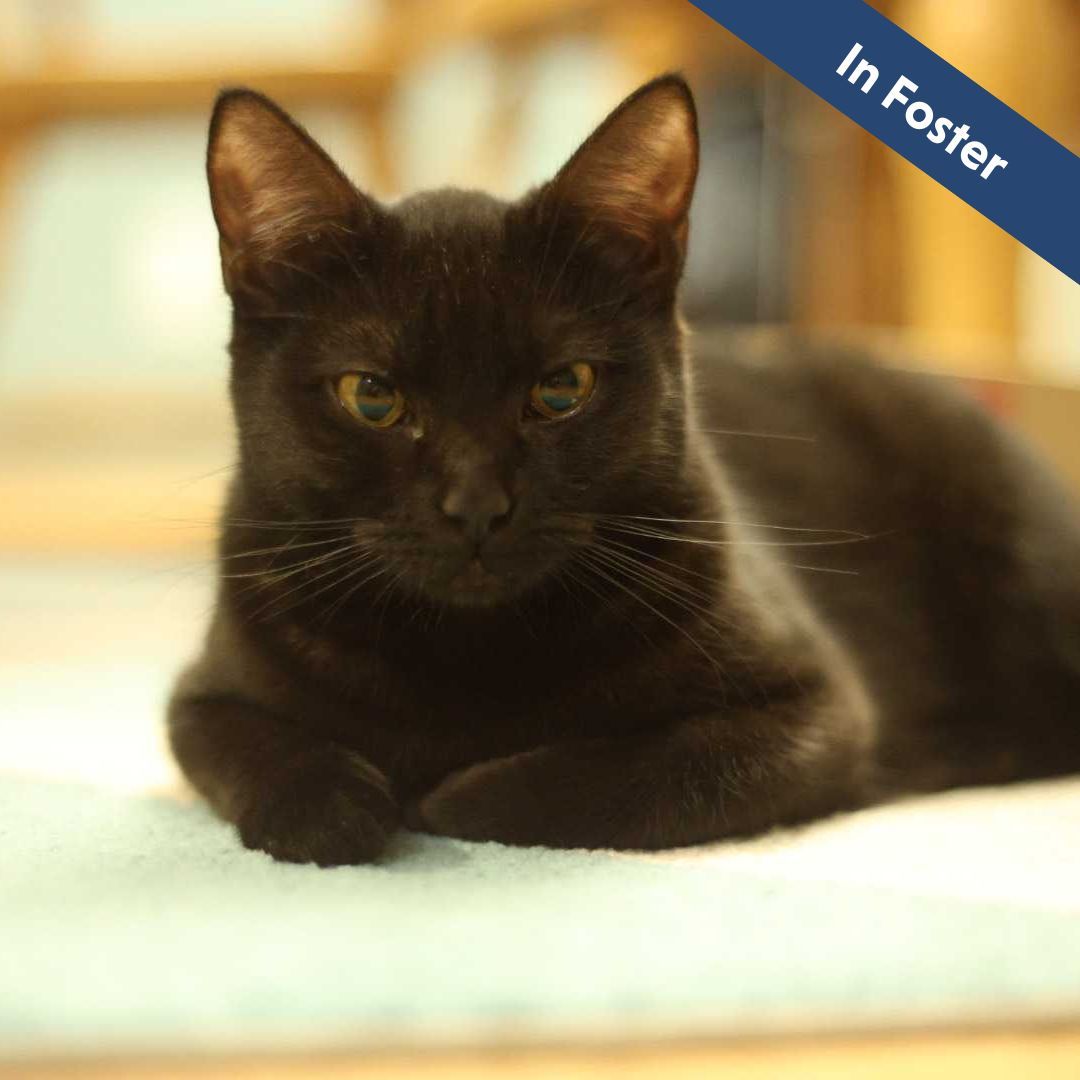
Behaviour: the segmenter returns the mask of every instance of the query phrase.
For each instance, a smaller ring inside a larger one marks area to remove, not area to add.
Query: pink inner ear
[[[669,221],[674,221],[687,211],[696,173],[697,161],[696,139],[688,125],[685,111],[669,111],[664,116],[655,135],[654,163],[657,168],[651,182],[649,195],[655,203],[659,215]]]
[[[356,196],[349,182],[309,139],[287,121],[260,104],[241,102],[231,107],[221,119],[210,156],[209,171],[213,206],[224,244],[234,252],[244,251],[257,256],[277,250],[347,214]]]
[[[248,240],[248,220],[250,216],[250,187],[244,180],[240,171],[227,165],[214,165],[212,169],[214,199],[217,221],[223,239],[232,247],[241,247]]]
[[[570,201],[632,234],[647,237],[658,228],[670,228],[687,214],[697,171],[697,140],[692,110],[682,91],[662,87],[622,107],[578,150],[555,183]]]

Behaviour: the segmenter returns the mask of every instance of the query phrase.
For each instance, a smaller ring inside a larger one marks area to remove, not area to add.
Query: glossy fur
[[[754,833],[910,791],[1051,775],[1080,767],[1080,525],[1056,482],[972,405],[923,381],[782,342],[770,348],[729,338],[686,340],[676,305],[698,151],[692,101],[680,79],[665,76],[626,101],[550,183],[510,205],[471,191],[428,192],[387,209],[354,190],[313,142],[272,104],[245,90],[222,95],[212,121],[209,171],[226,283],[234,302],[232,385],[240,463],[223,520],[219,600],[202,657],[181,677],[168,712],[172,745],[185,774],[248,845],[281,859],[335,865],[376,859],[399,824],[460,837],[563,846],[666,847]],[[386,432],[362,428],[333,398],[334,378],[359,369],[391,377],[410,403],[407,418]],[[545,422],[527,413],[528,389],[547,372],[584,359],[597,369],[596,394],[572,419]]]

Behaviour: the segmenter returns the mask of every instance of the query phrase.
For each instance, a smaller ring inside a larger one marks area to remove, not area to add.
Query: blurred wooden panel
[[[890,155],[898,198],[900,259],[905,271],[896,282],[901,292],[901,318],[913,333],[947,353],[958,371],[978,372],[983,368],[979,349],[983,342],[1006,343],[1015,350],[1018,318],[1017,265],[1021,244],[896,154]],[[1070,114],[1076,6],[1057,0],[984,0],[943,3],[938,0],[892,0],[887,12],[899,25],[999,97],[1051,132],[1064,132]],[[1022,370],[1021,359],[1014,351],[1011,365],[1017,374]],[[973,137],[983,136],[993,153],[992,133],[974,132]]]
[[[203,1061],[188,1058],[43,1066],[21,1065],[9,1070],[0,1065],[0,1080],[181,1080],[444,1080],[543,1080],[700,1080],[718,1076],[730,1080],[773,1080],[778,1077],[796,1077],[800,1080],[905,1080],[1015,1080],[1018,1076],[1046,1080],[1075,1080],[1080,1072],[1080,1032],[1075,1027],[1061,1030],[978,1032],[750,1040],[682,1045],[646,1044],[592,1048],[575,1047],[452,1052],[444,1054],[344,1055],[249,1057]]]
[[[0,507],[0,552],[72,554],[78,552],[136,553],[205,550],[216,531],[215,522],[234,458],[231,420],[223,397],[216,394],[141,391],[5,396],[3,422],[0,426]]]
[[[788,91],[788,142],[794,174],[788,225],[791,235],[792,321],[813,331],[892,326],[900,324],[901,282],[906,266],[897,241],[896,193],[888,157],[893,153],[820,99],[798,86]]]
[[[215,65],[202,70],[188,68],[178,72],[128,70],[121,74],[88,73],[77,70],[0,78],[0,124],[19,120],[25,125],[106,114],[135,115],[167,110],[205,110],[223,85],[249,85],[291,103],[311,101],[358,103],[384,94],[388,84],[387,74],[349,66],[294,69],[279,67],[263,67],[249,62],[228,68]]]
[[[114,555],[207,551],[216,532],[216,521],[228,475],[202,466],[210,464],[194,457],[174,458],[155,456],[142,461],[92,460],[80,462],[37,462],[31,469],[9,462],[0,476],[0,506],[7,508],[0,519],[0,553],[67,555],[97,553]]]
[[[558,37],[590,37],[620,61],[630,86],[666,68],[684,68],[704,93],[725,81],[768,70],[763,59],[685,0],[390,0],[375,25],[361,20],[316,67],[260,64],[252,55],[201,62],[187,49],[163,56],[134,56],[105,70],[82,51],[79,18],[87,19],[89,7],[60,1],[54,8],[71,16],[52,21],[39,68],[0,75],[0,274],[2,270],[6,182],[28,139],[47,123],[102,114],[133,115],[162,110],[205,109],[222,84],[248,83],[292,106],[317,100],[352,107],[367,138],[375,188],[381,195],[399,194],[389,109],[397,89],[431,56],[465,42],[482,42],[498,56],[501,85],[487,146],[478,158],[478,174],[496,185],[510,156],[522,113],[512,88],[534,52]],[[1018,348],[1018,242],[786,77],[792,114],[783,119],[784,138],[795,142],[795,177],[788,208],[793,321],[805,327],[873,331],[900,327],[922,349],[936,352],[958,372],[988,373],[988,356],[1005,356],[1004,370],[1015,375],[1024,371]],[[1080,83],[1072,76],[1080,35],[1080,9],[1074,0],[955,0],[873,0],[873,5],[1055,136],[1080,135]]]

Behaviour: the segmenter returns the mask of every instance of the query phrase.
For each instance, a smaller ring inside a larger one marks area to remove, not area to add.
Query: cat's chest
[[[361,752],[406,792],[424,789],[454,769],[553,743],[624,735],[648,729],[686,715],[721,708],[731,693],[723,673],[707,664],[689,636],[673,632],[666,638],[652,625],[646,635],[614,620],[582,628],[567,624],[559,634],[519,633],[487,634],[449,633],[446,627],[409,627],[407,635],[384,627],[370,640],[331,636],[299,620],[291,626],[278,625],[275,670],[292,672],[283,682],[289,712],[305,717],[330,737]]]
[[[703,672],[681,656],[630,652],[620,655],[585,649],[571,656],[551,648],[494,649],[479,642],[476,649],[418,650],[412,656],[325,644],[308,648],[309,657],[317,657],[318,677],[305,691],[316,694],[335,738],[357,748],[406,787],[422,786],[458,767],[556,742],[624,734],[652,726],[687,709],[682,688],[696,684],[702,701],[720,702],[725,689],[715,673]]]

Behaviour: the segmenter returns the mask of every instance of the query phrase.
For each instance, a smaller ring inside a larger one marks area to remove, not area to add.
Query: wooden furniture
[[[1045,1080],[1074,1080],[1080,1060],[1080,1030],[1074,1027],[1044,1029],[907,1033],[903,1034],[759,1039],[612,1047],[571,1046],[513,1050],[457,1051],[435,1054],[405,1051],[367,1056],[344,1054],[203,1059],[181,1058],[146,1058],[129,1062],[79,1062],[63,1065],[0,1065],[0,1080],[348,1080],[498,1080],[509,1075],[525,1080],[700,1080],[717,1076],[730,1080],[773,1080],[782,1076],[808,1080],[905,1080],[916,1075],[934,1080],[1007,1080],[1026,1075]]]
[[[805,164],[799,219],[805,231],[797,272],[805,286],[796,296],[798,322],[815,327],[898,328],[912,353],[932,355],[952,372],[1017,378],[1030,377],[1020,339],[1019,262],[1032,257],[1021,244],[901,157],[816,100],[802,100],[803,126],[818,133]],[[1059,140],[1075,147],[1080,141],[1080,100],[1072,60],[1080,43],[1080,8],[1066,0],[988,0],[978,3],[942,3],[938,0],[871,0],[888,17]]]
[[[392,0],[379,23],[346,35],[331,57],[292,65],[260,63],[258,57],[240,53],[232,60],[154,55],[126,59],[122,66],[96,64],[81,49],[83,7],[75,0],[36,4],[39,46],[33,66],[4,69],[4,21],[0,18],[0,249],[3,253],[4,196],[27,145],[51,123],[91,116],[143,115],[174,110],[205,110],[220,85],[242,83],[257,86],[293,107],[314,102],[344,104],[355,110],[371,155],[370,185],[382,196],[400,193],[388,111],[401,84],[423,61],[456,44],[480,40],[494,52],[501,93],[477,182],[497,185],[521,117],[522,95],[515,90],[524,58],[553,39],[576,35],[600,39],[626,68],[628,87],[658,71],[680,67],[702,86],[747,71],[781,85],[787,131],[795,133],[795,175],[790,218],[793,322],[804,327],[852,332],[898,328],[918,347],[938,353],[952,369],[1001,375],[1023,374],[1017,350],[1017,266],[1021,245],[887,148],[764,63],[760,57],[684,0]],[[1078,8],[1068,0],[989,0],[977,5],[921,0],[875,0],[884,13],[1063,141],[1080,136],[1080,115],[1070,61],[1080,43]]]

